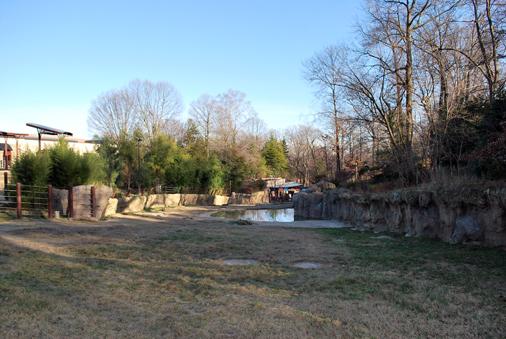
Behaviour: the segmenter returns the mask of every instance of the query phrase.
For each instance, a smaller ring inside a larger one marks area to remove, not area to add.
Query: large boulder
[[[68,190],[66,189],[61,189],[53,188],[52,191],[52,207],[54,212],[58,211],[60,214],[62,216],[67,214],[68,202]]]
[[[118,199],[114,198],[109,198],[108,201],[108,203],[104,212],[104,217],[106,218],[114,215],[117,213],[118,205]]]
[[[101,219],[104,215],[105,210],[108,204],[109,198],[112,196],[113,192],[112,188],[100,185],[98,186],[90,185],[82,185],[73,187],[73,218],[78,219]],[[92,216],[91,193],[91,188],[95,186],[95,195],[94,216]]]
[[[165,195],[163,194],[152,194],[147,196],[147,199],[145,208],[150,209],[164,209],[165,207]]]
[[[247,193],[238,193],[232,192],[229,200],[229,204],[246,205],[253,205],[260,204],[269,203],[269,195],[268,191],[260,191],[249,194]]]
[[[229,202],[229,197],[227,196],[219,195],[215,195],[214,197],[213,195],[213,200],[212,205],[215,206],[220,206],[227,205]]]
[[[314,193],[313,195],[312,193],[310,200],[310,204],[309,217],[312,219],[318,219],[323,218],[323,201],[324,195],[321,193]]]
[[[180,205],[185,206],[207,206],[212,204],[212,200],[213,200],[212,196],[211,196],[207,194],[182,194],[181,196]]]
[[[95,212],[96,218],[103,218],[105,213],[106,208],[108,204],[109,199],[113,196],[113,190],[111,187],[105,186],[96,186],[95,189],[96,204],[95,208]]]
[[[165,198],[164,203],[165,208],[176,207],[180,205],[181,201],[181,194],[177,193],[175,194],[165,194]]]
[[[144,211],[147,199],[147,197],[145,196],[132,196],[128,197],[120,198],[118,202],[118,212],[123,213],[136,213]]]
[[[480,240],[483,235],[483,229],[476,219],[469,215],[464,215],[457,218],[455,222],[455,227],[452,235],[450,239],[451,243],[458,243],[469,240],[474,241]]]
[[[333,183],[325,180],[321,180],[315,185],[320,188],[321,191],[324,191],[336,189],[336,185]]]

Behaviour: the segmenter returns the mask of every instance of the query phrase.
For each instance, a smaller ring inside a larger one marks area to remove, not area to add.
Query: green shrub
[[[26,151],[19,156],[18,160],[14,162],[12,169],[12,173],[14,181],[27,185],[36,185],[40,186],[47,185],[51,166],[50,158],[48,152],[44,151],[36,153],[30,151]]]
[[[56,145],[49,149],[49,155],[51,162],[51,168],[49,176],[49,183],[56,187],[62,188],[87,184],[94,184],[103,183],[106,179],[106,167],[105,160],[97,154],[93,153],[88,153],[80,154],[69,147],[67,142],[63,139]]]
[[[93,153],[85,153],[81,155],[81,178],[84,184],[97,184],[107,182],[108,180],[106,172],[106,162],[99,154]]]
[[[22,153],[19,158],[14,164],[12,170],[14,181],[27,185],[33,185],[42,186],[50,184],[58,188],[65,188],[85,184],[92,184],[101,183],[106,180],[106,166],[105,161],[100,155],[93,153],[80,154],[69,147],[67,142],[61,140],[58,144],[46,150],[43,150],[36,153],[29,151]]]
[[[61,188],[75,186],[81,184],[82,180],[81,176],[86,175],[85,171],[81,167],[81,160],[79,154],[69,147],[66,141],[61,140],[58,144],[48,150],[51,160],[51,169],[49,177],[49,181],[53,186]]]

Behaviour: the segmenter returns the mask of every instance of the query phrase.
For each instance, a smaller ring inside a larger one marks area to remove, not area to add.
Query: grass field
[[[506,332],[506,254],[503,250],[453,246],[434,241],[356,232],[346,229],[291,229],[234,225],[222,220],[199,220],[182,211],[165,218],[138,218],[131,216],[102,223],[60,224],[45,222],[15,224],[11,222],[0,224],[0,331],[2,337],[35,336],[68,337],[122,336],[127,337],[267,337],[297,338],[314,337],[503,337]],[[253,266],[225,266],[222,259],[257,259],[260,264]],[[300,261],[321,262],[321,269],[307,270],[294,268],[290,265]]]

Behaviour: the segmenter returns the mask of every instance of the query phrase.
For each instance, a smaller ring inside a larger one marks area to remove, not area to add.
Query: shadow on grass
[[[506,251],[494,248],[487,248],[465,245],[451,245],[438,240],[419,238],[408,238],[395,235],[382,236],[371,232],[360,232],[347,229],[321,229],[320,232],[332,238],[338,237],[350,252],[352,258],[350,264],[372,271],[381,272],[397,272],[401,275],[419,275],[429,279],[434,279],[444,284],[463,287],[467,290],[474,290],[479,284],[491,279],[506,281]]]

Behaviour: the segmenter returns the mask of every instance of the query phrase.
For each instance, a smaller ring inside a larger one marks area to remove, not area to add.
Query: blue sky
[[[180,91],[186,107],[202,93],[217,94],[231,88],[245,92],[262,119],[272,128],[281,128],[301,122],[318,108],[311,89],[302,77],[302,62],[327,45],[346,41],[353,37],[354,26],[359,18],[361,1],[328,0],[296,1],[283,0],[257,1],[226,0],[204,1],[191,0],[181,1],[94,1],[16,1],[0,0],[0,130],[32,132],[24,126],[26,122],[36,122],[73,131],[76,136],[90,137],[86,121],[91,102],[102,92],[123,86],[135,78],[170,82]]]

